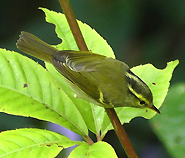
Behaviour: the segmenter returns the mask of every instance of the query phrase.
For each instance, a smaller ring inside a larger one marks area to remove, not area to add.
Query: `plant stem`
[[[69,0],[59,0],[61,6],[68,22],[73,35],[75,39],[77,45],[80,51],[88,51],[87,45],[86,45],[83,37],[78,24],[74,13],[73,11]]]
[[[90,145],[94,144],[94,143],[90,137],[88,136],[85,138],[84,138],[86,142]]]
[[[112,108],[105,108],[106,111],[109,117],[117,135],[128,157],[129,158],[138,158],[138,157],[127,135],[114,109]],[[76,20],[76,18],[73,11],[69,0],[59,0],[61,6],[69,24],[70,28],[72,32],[78,47],[80,51],[88,51],[88,49],[81,32]],[[88,139],[89,141],[89,138]]]
[[[129,158],[138,158],[138,157],[133,147],[125,130],[121,124],[121,123],[114,109],[109,108],[105,108],[106,111],[110,119],[116,133],[126,153],[128,157]]]

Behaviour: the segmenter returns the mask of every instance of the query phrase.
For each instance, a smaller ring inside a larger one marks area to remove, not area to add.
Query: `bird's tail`
[[[27,54],[28,54],[35,57],[47,62],[51,63],[51,61],[53,57],[53,55],[57,53],[58,51],[58,50],[41,40],[37,37],[29,33],[22,31],[20,35],[20,37],[16,44],[18,49],[19,49]]]

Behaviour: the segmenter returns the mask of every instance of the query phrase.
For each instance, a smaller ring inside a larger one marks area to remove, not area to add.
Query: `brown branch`
[[[117,135],[128,157],[129,158],[138,158],[138,157],[127,135],[122,125],[121,124],[119,119],[114,109],[112,108],[105,108],[106,111],[109,117]],[[73,11],[69,0],[59,0],[61,6],[69,24],[69,25],[74,37],[80,51],[88,51],[88,49],[81,32],[76,20],[76,18]],[[85,139],[89,141],[90,137],[89,137]],[[92,143],[91,140],[90,142]]]
[[[85,138],[84,138],[86,142],[90,145],[94,144],[94,143],[90,137],[88,136]]]
[[[69,0],[59,0],[61,6],[68,22],[73,35],[75,39],[77,45],[80,51],[88,51],[88,49],[83,37],[78,24],[74,13],[73,11]]]
[[[129,158],[138,158],[138,157],[133,147],[125,130],[121,124],[121,123],[114,109],[109,108],[105,108],[106,111],[110,119],[116,133],[126,153],[128,157]]]

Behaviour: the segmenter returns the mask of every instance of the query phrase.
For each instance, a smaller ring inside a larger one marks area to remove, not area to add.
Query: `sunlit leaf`
[[[57,156],[60,151],[64,148],[67,148],[71,146],[78,145],[82,144],[83,143],[77,141],[73,141],[68,138],[57,133],[45,130],[37,129],[19,129],[15,130],[7,131],[0,133],[0,157],[7,158],[23,157],[34,158],[49,158]]]
[[[0,111],[5,112],[11,114],[24,116],[37,118],[39,119],[53,122],[63,126],[85,137],[88,133],[87,128],[83,119],[81,115],[76,107],[60,86],[46,70],[41,66],[32,60],[26,57],[14,52],[8,51],[4,49],[0,49]]]
[[[69,50],[78,50],[78,48],[75,41],[64,14],[60,13],[57,13],[53,11],[51,11],[45,8],[39,8],[41,9],[45,12],[46,16],[46,21],[50,23],[55,24],[56,28],[56,30],[55,30],[59,38],[62,39],[62,43],[56,46],[60,50],[68,49]],[[84,37],[86,43],[89,50],[93,52],[115,58],[115,57],[114,53],[112,49],[107,43],[96,31],[86,24],[81,22],[82,21],[78,21],[78,23]]]
[[[104,142],[100,142],[102,141],[92,144],[94,145],[89,145],[85,143],[75,148],[71,153],[69,157],[70,158],[117,158],[117,156],[113,148],[108,143]]]

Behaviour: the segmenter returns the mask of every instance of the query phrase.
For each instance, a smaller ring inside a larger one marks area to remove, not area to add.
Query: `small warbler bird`
[[[107,108],[124,107],[145,108],[149,108],[153,110],[158,113],[160,112],[153,104],[153,97],[151,92],[148,86],[137,76],[133,73],[125,63],[115,59],[101,55],[90,52],[84,51],[80,51],[64,50],[60,51],[49,45],[30,33],[25,32],[21,32],[20,38],[17,43],[17,48],[26,53],[30,55],[52,64],[58,71],[62,75],[69,81],[71,87],[77,95],[79,97],[86,100],[103,107]]]

